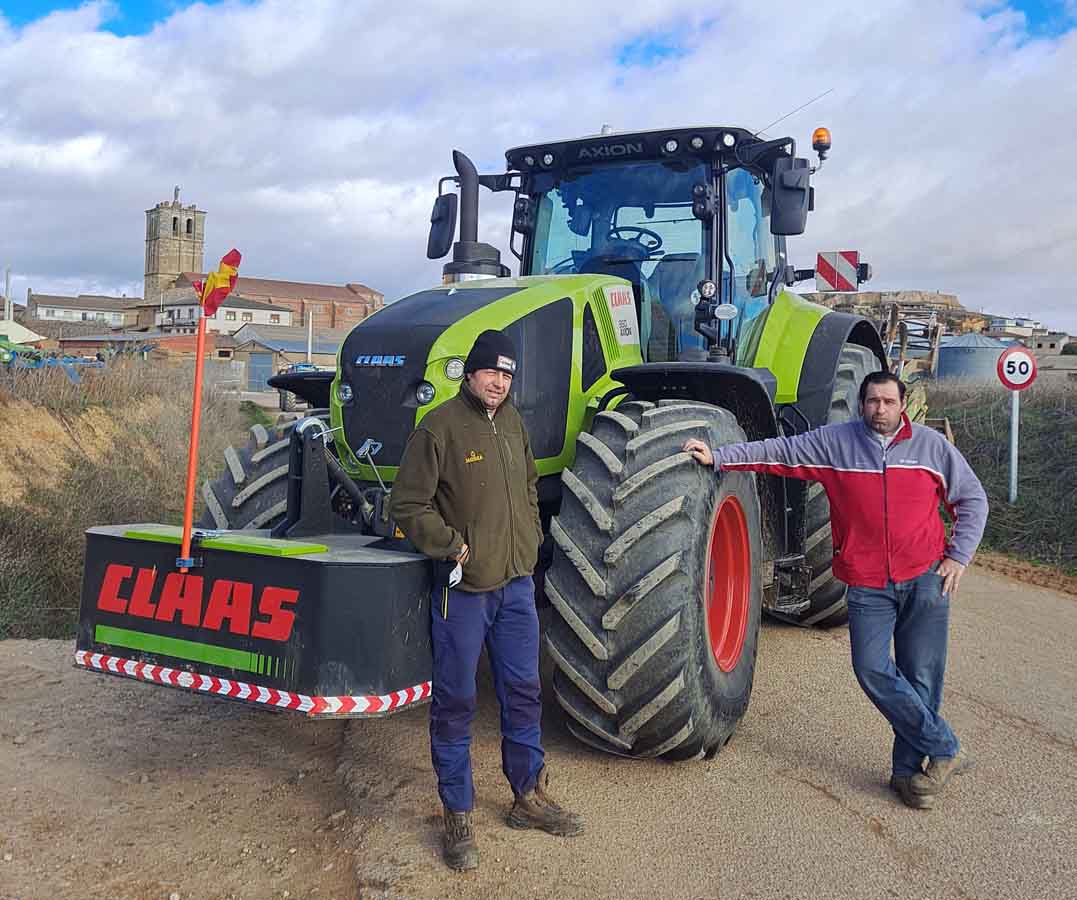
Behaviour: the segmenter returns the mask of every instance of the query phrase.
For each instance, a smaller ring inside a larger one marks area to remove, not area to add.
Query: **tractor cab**
[[[807,160],[796,159],[793,140],[764,141],[742,128],[700,128],[604,135],[514,148],[506,152],[507,175],[477,177],[478,183],[492,190],[515,190],[511,249],[520,261],[520,275],[609,274],[630,281],[635,297],[643,358],[649,362],[703,360],[715,346],[732,358],[740,332],[767,307],[771,288],[787,281],[784,235],[802,233],[810,201]],[[446,279],[458,278],[460,266],[446,265]],[[460,180],[465,211],[468,203],[465,182]],[[771,214],[777,202],[779,217]]]

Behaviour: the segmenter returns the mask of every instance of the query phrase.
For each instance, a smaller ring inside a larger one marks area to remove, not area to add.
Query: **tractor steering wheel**
[[[607,238],[625,240],[638,245],[649,255],[660,249],[664,242],[662,236],[653,230],[638,226],[626,226],[614,226],[608,233]],[[634,237],[621,237],[620,232],[631,232]],[[646,237],[653,239],[653,243],[646,243],[642,240]]]

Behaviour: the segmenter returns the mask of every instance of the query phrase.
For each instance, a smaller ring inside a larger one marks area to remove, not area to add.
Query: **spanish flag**
[[[218,271],[210,273],[204,282],[195,282],[194,287],[199,296],[205,318],[212,316],[226,297],[230,294],[234,287],[238,276],[238,270],[241,260],[241,255],[238,250],[232,248],[221,260]]]

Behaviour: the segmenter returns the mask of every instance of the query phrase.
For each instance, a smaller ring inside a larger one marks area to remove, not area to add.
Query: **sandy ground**
[[[510,799],[499,770],[496,700],[484,673],[474,747],[482,867],[472,874],[448,873],[438,858],[439,807],[429,760],[424,708],[383,720],[322,724],[171,690],[75,671],[69,666],[70,644],[59,642],[0,643],[0,898],[216,898],[220,897],[473,898],[916,898],[1065,900],[1077,897],[1077,602],[1074,597],[973,569],[954,605],[946,714],[979,765],[953,783],[940,805],[930,812],[907,810],[888,791],[888,726],[860,694],[849,668],[847,633],[764,626],[752,705],[731,744],[711,762],[637,762],[602,756],[574,743],[549,708],[545,731],[556,796],[586,816],[588,833],[572,840],[514,831],[502,824]]]

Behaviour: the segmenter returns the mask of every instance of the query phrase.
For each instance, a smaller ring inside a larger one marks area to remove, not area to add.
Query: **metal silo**
[[[956,378],[980,382],[993,381],[997,380],[997,361],[1006,345],[999,341],[981,334],[969,333],[947,339],[939,348],[938,355],[937,379]]]

